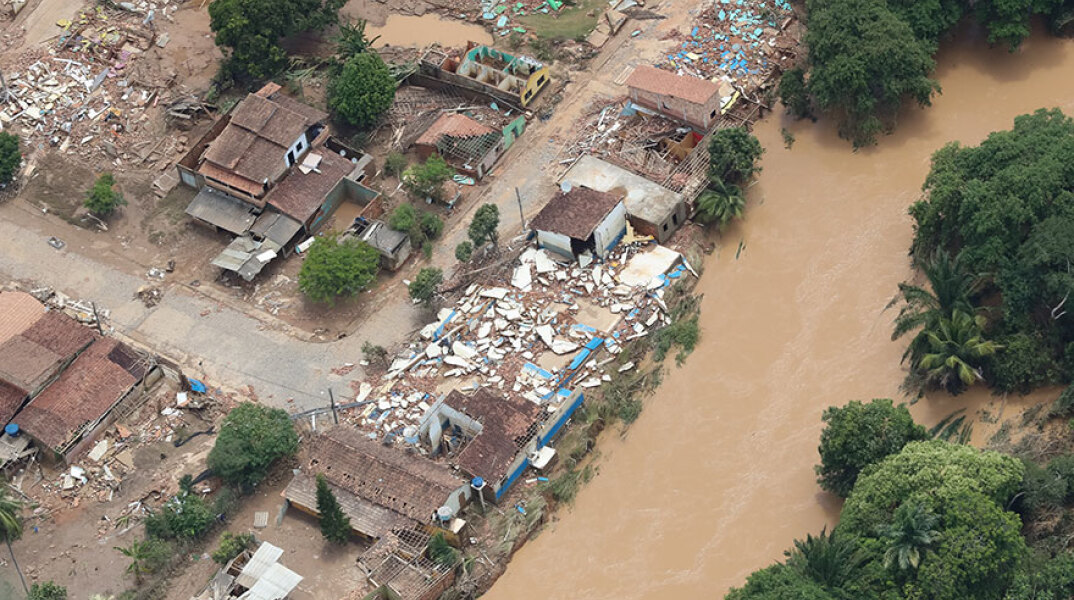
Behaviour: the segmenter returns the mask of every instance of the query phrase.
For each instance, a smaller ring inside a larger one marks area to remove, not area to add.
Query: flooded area
[[[387,45],[400,46],[424,46],[434,43],[447,47],[465,47],[468,40],[482,44],[493,44],[492,36],[480,25],[457,20],[444,19],[433,13],[420,16],[414,16],[395,14],[390,15],[383,26],[368,26],[366,30],[367,36],[371,39],[380,36],[372,45],[379,48]]]
[[[895,135],[882,138],[878,147],[854,153],[829,122],[793,122],[774,115],[755,129],[766,151],[759,181],[751,188],[745,221],[725,231],[718,252],[709,258],[698,289],[703,294],[702,343],[681,369],[671,366],[663,384],[624,438],[609,436],[601,442],[600,474],[580,492],[574,506],[518,553],[504,575],[485,598],[492,600],[721,598],[731,586],[741,585],[749,573],[778,559],[795,538],[835,522],[841,501],[819,490],[813,471],[823,408],[853,399],[901,398],[898,387],[904,375],[899,361],[905,344],[889,340],[895,310],[884,310],[899,282],[911,276],[907,250],[913,233],[906,207],[919,197],[931,153],[951,140],[974,145],[993,130],[1011,128],[1013,117],[1040,107],[1058,107],[1074,115],[1074,42],[1036,34],[1014,55],[1003,49],[986,50],[980,31],[964,31],[937,56],[937,76],[945,92],[926,110],[906,110]],[[1026,405],[1055,396],[1054,390],[1004,401],[979,388],[955,399],[935,393],[912,408],[918,420],[930,425],[962,406],[1009,418]],[[786,126],[797,138],[791,150],[785,150],[780,130]],[[989,426],[977,424],[974,442],[986,440]]]

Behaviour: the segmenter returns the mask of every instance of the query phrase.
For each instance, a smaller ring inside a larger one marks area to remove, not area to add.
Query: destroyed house
[[[623,168],[590,155],[584,155],[574,163],[563,177],[563,181],[601,191],[625,193],[624,203],[628,219],[638,234],[652,237],[661,244],[671,237],[687,220],[689,211],[682,195]]]
[[[714,82],[687,75],[678,75],[668,71],[645,65],[641,65],[635,68],[625,83],[629,90],[629,98],[635,104],[697,128],[706,132],[720,114],[720,99],[719,88]]]
[[[494,129],[464,114],[444,112],[414,142],[419,155],[423,160],[435,153],[438,154],[458,170],[479,180],[485,176],[515,139],[521,134],[525,126],[525,116],[519,116],[501,130]]]
[[[21,292],[1,292],[0,297],[0,420],[6,425],[25,403],[37,396],[65,370],[97,337],[93,331],[61,313],[49,310],[31,295]]]
[[[470,42],[463,57],[450,56],[439,50],[433,49],[425,53],[420,61],[423,74],[430,77],[456,85],[463,88],[484,93],[493,97],[518,103],[525,108],[550,81],[548,66],[530,57],[515,56],[491,47]]]
[[[269,83],[255,93],[250,94],[235,107],[217,136],[207,142],[207,147],[191,166],[185,159],[178,165],[181,181],[197,188],[208,186],[263,209],[266,194],[284,175],[290,167],[300,162],[304,154],[319,141],[318,137],[324,132],[327,114],[281,94],[279,84]],[[203,140],[192,152],[200,152],[207,140]]]
[[[209,584],[203,592],[192,600],[285,600],[304,578],[278,562],[284,553],[282,549],[267,542],[262,542],[254,552],[245,549],[236,557],[230,561],[210,580]]]
[[[301,472],[295,475],[284,494],[288,501],[301,510],[316,515],[316,476],[323,475],[331,487],[356,533],[377,540],[396,529],[404,529],[414,523],[432,525],[440,507],[447,507],[446,512],[457,514],[469,498],[469,487],[449,470],[419,455],[390,447],[369,439],[362,432],[342,426],[338,426],[314,437],[304,454]]]
[[[530,228],[536,232],[538,246],[569,258],[574,258],[588,251],[597,256],[602,257],[619,242],[626,229],[626,211],[621,195],[599,191],[587,187],[566,185],[542,209],[530,223]]]
[[[412,247],[409,234],[392,229],[387,223],[378,219],[370,220],[363,217],[358,217],[339,239],[342,241],[351,237],[368,244],[378,251],[381,257],[381,266],[392,271],[399,270],[411,254]]]

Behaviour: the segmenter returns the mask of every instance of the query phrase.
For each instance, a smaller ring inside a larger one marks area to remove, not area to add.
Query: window
[[[289,151],[286,157],[286,161],[288,166],[293,166],[295,163],[295,158],[294,151]]]
[[[672,216],[672,220],[673,224],[677,226],[679,223],[677,214],[673,214]]]
[[[668,229],[668,224],[665,222],[662,226],[662,231],[666,232]]]
[[[526,100],[529,100],[532,95],[532,90],[527,90],[524,96],[525,101]]]
[[[536,84],[539,86],[543,85],[545,81],[545,75],[543,74],[537,79]]]
[[[295,148],[297,152],[301,152],[303,150],[304,146],[304,141],[300,138],[297,143]]]
[[[715,118],[716,116],[716,110],[713,110],[710,114],[710,118]]]

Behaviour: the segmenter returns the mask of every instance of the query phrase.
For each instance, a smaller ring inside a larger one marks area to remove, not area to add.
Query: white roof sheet
[[[269,570],[272,565],[277,564],[277,560],[282,556],[283,550],[267,542],[263,542],[248,562],[243,568],[236,580],[237,584],[249,589],[252,589],[255,584]]]
[[[241,600],[281,600],[287,597],[294,588],[302,581],[303,577],[278,563],[272,563],[268,569],[246,593],[241,596]]]

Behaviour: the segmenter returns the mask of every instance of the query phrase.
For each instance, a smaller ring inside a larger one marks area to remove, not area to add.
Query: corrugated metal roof
[[[254,554],[243,568],[236,579],[236,584],[246,588],[251,589],[258,580],[262,578],[272,565],[276,563],[283,553],[282,549],[267,542],[263,542]]]
[[[255,206],[233,198],[205,186],[195,197],[188,206],[185,212],[190,216],[209,223],[237,235],[241,235],[247,232],[258,217],[253,212]]]
[[[246,593],[241,596],[239,600],[281,600],[287,597],[294,588],[302,581],[303,577],[278,563],[273,563],[266,572]]]

